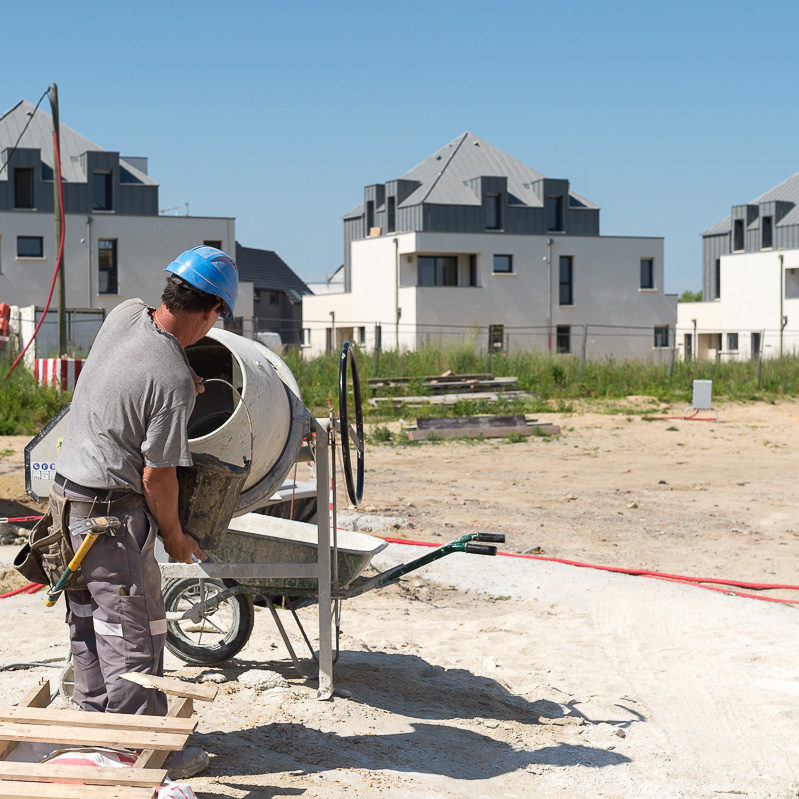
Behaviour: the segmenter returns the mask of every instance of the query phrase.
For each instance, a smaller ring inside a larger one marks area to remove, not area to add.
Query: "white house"
[[[733,206],[729,215],[703,233],[703,302],[678,304],[677,344],[683,358],[749,359],[799,353],[799,172],[745,205]]]
[[[124,299],[138,296],[156,305],[164,284],[162,268],[184,249],[206,242],[235,253],[235,223],[233,218],[158,215],[158,183],[148,175],[147,159],[107,151],[61,123],[61,166],[65,215],[64,261],[67,309],[108,311]],[[44,306],[57,258],[54,221],[52,117],[23,100],[0,118],[0,165],[6,164],[0,175],[0,300],[14,306]],[[241,287],[235,315],[246,318],[253,317],[253,284],[244,282]],[[49,316],[39,335],[46,341],[54,340]],[[84,349],[77,328],[72,343],[77,351]],[[47,346],[40,348],[40,355],[48,355]],[[18,146],[14,145],[28,122]],[[57,307],[55,293],[51,309]]]
[[[569,354],[586,346],[589,355],[649,358],[670,351],[676,319],[676,297],[663,292],[663,238],[599,235],[599,207],[571,191],[568,181],[548,178],[467,131],[397,180],[365,187],[364,202],[344,217],[344,291],[303,297],[303,323],[307,352],[316,355],[349,338],[370,347],[412,349],[428,341],[450,343],[469,340],[506,348],[534,348]]]

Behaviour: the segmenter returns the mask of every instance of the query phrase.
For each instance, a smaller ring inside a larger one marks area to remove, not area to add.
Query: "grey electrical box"
[[[693,384],[692,407],[701,410],[712,409],[712,380],[694,380]]]

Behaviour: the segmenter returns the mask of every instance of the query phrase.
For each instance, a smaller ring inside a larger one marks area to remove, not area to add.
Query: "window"
[[[34,208],[33,195],[33,168],[14,168],[14,208]]]
[[[734,220],[733,239],[733,250],[738,251],[744,249],[744,221],[741,219]]]
[[[280,295],[276,292],[269,292],[269,305],[280,305]]]
[[[477,254],[469,254],[469,280],[468,285],[473,287],[477,286]]]
[[[727,333],[727,351],[738,351],[738,333]]]
[[[39,236],[17,236],[17,258],[43,258],[43,237]]]
[[[356,328],[357,332],[356,338],[357,344],[364,345],[366,341],[366,330],[365,326],[360,326]]]
[[[487,194],[485,197],[485,228],[491,230],[498,230],[502,228],[501,211],[501,195],[497,194]]]
[[[761,336],[760,332],[751,332],[751,358],[754,360],[758,360],[760,356],[761,342]]]
[[[687,361],[693,361],[692,348],[692,334],[686,333],[684,336],[684,359]]]
[[[795,268],[788,269],[785,269],[785,298],[799,298],[799,269]]]
[[[714,272],[713,295],[713,299],[720,299],[720,259],[716,258],[714,265]]]
[[[311,332],[310,328],[302,328],[302,346],[308,347],[311,343]]]
[[[374,225],[374,201],[371,200],[367,201],[366,220],[366,236],[369,236]]]
[[[98,239],[98,265],[99,275],[98,292],[101,294],[118,294],[117,241],[110,239]]]
[[[387,230],[393,233],[396,229],[396,198],[393,196],[389,196],[387,202]]]
[[[640,258],[640,289],[654,289],[654,258],[648,257]]]
[[[546,197],[545,202],[545,208],[547,227],[548,231],[563,231],[563,199],[562,195],[551,195]]]
[[[333,348],[333,328],[329,327],[325,329],[325,349],[327,353],[332,352]]]
[[[222,250],[222,240],[204,240],[202,245],[213,247],[217,249]]]
[[[667,325],[665,326],[654,326],[654,348],[665,348],[669,346],[669,329]]]
[[[112,176],[110,172],[94,172],[92,179],[92,190],[93,210],[112,210]]]
[[[457,256],[419,256],[417,260],[417,282],[419,286],[457,286]]]
[[[573,289],[573,256],[560,255],[559,260],[559,304],[563,306],[570,306],[574,304]]]
[[[556,352],[560,354],[568,354],[571,352],[570,343],[570,326],[558,325],[556,328]]]
[[[513,256],[509,254],[495,254],[493,257],[493,273],[513,273]]]
[[[765,249],[773,247],[773,220],[771,216],[765,216],[762,218],[761,229],[761,247]]]

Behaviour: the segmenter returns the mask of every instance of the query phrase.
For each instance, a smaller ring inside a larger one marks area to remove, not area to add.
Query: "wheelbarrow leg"
[[[331,699],[333,692],[332,631],[332,596],[331,577],[329,485],[330,456],[329,437],[326,427],[315,421],[317,462],[317,517],[318,539],[318,592],[319,648],[319,678],[317,698],[321,700]]]
[[[306,679],[312,676],[307,674],[302,668],[294,649],[282,623],[271,601],[267,601],[267,605],[286,648],[298,673]],[[312,655],[314,654],[312,650]]]

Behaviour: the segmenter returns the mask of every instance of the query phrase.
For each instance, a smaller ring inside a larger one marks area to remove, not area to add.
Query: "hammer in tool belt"
[[[121,524],[120,519],[113,517],[89,517],[70,525],[70,532],[80,536],[86,533],[85,538],[64,572],[54,587],[47,592],[46,599],[46,606],[51,607],[55,605],[59,597],[68,584],[73,574],[78,571],[86,554],[99,536],[119,528]]]

